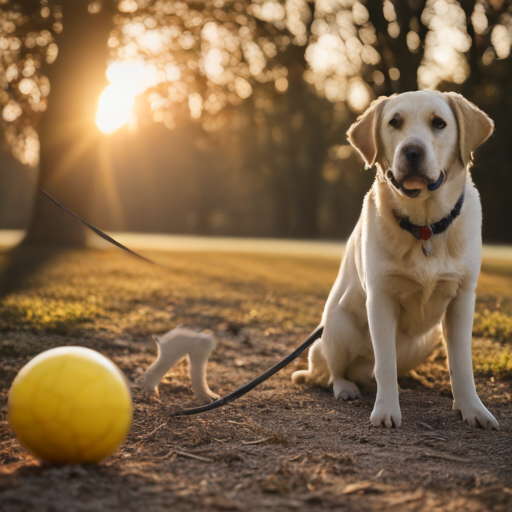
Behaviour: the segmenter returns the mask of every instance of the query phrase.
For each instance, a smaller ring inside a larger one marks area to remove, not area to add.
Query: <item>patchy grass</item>
[[[116,336],[122,334],[136,338],[147,337],[153,333],[161,333],[180,323],[194,324],[198,327],[210,327],[219,323],[227,323],[233,328],[265,326],[269,335],[284,332],[302,332],[314,327],[318,323],[323,305],[338,267],[338,263],[330,260],[314,260],[298,258],[195,254],[152,255],[164,268],[153,267],[144,263],[107,252],[78,251],[60,254],[40,272],[27,280],[23,288],[0,299],[0,329],[4,331],[25,330],[41,333],[56,333],[74,336],[90,335],[100,329],[103,335]]]
[[[338,261],[291,257],[224,254],[156,254],[152,255],[164,268],[154,267],[109,251],[72,251],[57,255],[39,274],[31,276],[23,288],[0,299],[0,332],[30,331],[38,335],[56,334],[69,337],[94,336],[100,333],[103,338],[127,337],[138,340],[147,339],[153,334],[160,334],[179,324],[230,331],[248,337],[250,329],[262,329],[266,337],[277,338],[295,333],[305,333],[317,325],[326,298],[339,268]],[[508,356],[512,339],[512,267],[502,263],[484,262],[479,282],[473,331],[475,372],[498,378],[512,377]],[[46,336],[46,341],[31,342],[27,336],[17,342],[12,336],[0,341],[0,353],[35,355],[51,342],[51,336]]]
[[[472,349],[474,370],[476,374],[480,374],[498,379],[512,379],[512,352],[509,344],[504,345],[491,339],[482,338],[474,341]]]
[[[438,512],[452,510],[477,510],[503,512],[511,510],[512,417],[508,325],[512,311],[512,275],[505,266],[485,266],[480,277],[475,320],[474,359],[479,394],[501,423],[499,433],[471,429],[453,412],[444,350],[418,369],[416,376],[400,380],[403,427],[391,430],[368,428],[375,395],[369,394],[354,402],[337,402],[330,391],[292,386],[290,373],[306,364],[303,357],[242,399],[224,408],[202,416],[170,417],[179,408],[195,405],[185,360],[163,378],[160,398],[145,395],[140,388],[141,375],[154,359],[155,349],[150,337],[182,324],[197,329],[212,329],[219,343],[208,364],[209,384],[214,391],[224,395],[268,368],[301,342],[317,324],[339,267],[339,261],[308,258],[230,254],[158,253],[151,255],[163,268],[146,264],[115,251],[73,251],[54,254],[31,275],[24,276],[23,285],[0,298],[0,500],[2,512],[87,510],[216,511],[234,510],[303,511],[343,510],[360,512],[383,510]],[[105,353],[119,365],[131,383],[134,400],[134,422],[127,440],[118,451],[98,466],[55,467],[38,464],[15,440],[6,421],[8,390],[18,370],[38,352],[60,345],[82,345]],[[7,255],[0,252],[0,267],[6,265]]]
[[[477,305],[474,319],[473,332],[473,361],[475,374],[500,379],[512,379],[512,263],[487,261],[483,261],[477,292]]]
[[[503,343],[512,343],[512,317],[498,310],[496,311],[491,311],[487,308],[480,312],[476,312],[474,317],[473,334],[474,336],[490,338],[494,339]]]
[[[14,294],[0,301],[0,331],[27,330],[38,332],[66,334],[71,334],[81,327],[80,325],[91,321],[103,313],[102,308],[94,297],[89,297],[83,301],[68,301],[61,299],[56,300],[39,296],[34,297],[20,294]]]

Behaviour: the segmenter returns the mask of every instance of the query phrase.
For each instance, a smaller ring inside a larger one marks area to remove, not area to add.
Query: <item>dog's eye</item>
[[[401,123],[401,119],[397,113],[389,122],[389,126],[390,125],[394,128],[398,129],[400,127]]]
[[[446,122],[442,119],[438,117],[434,117],[432,121],[432,125],[436,128],[438,129],[442,129],[446,127]]]

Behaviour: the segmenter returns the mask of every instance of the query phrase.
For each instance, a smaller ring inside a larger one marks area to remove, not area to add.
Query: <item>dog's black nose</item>
[[[405,156],[409,163],[414,164],[420,163],[424,156],[425,151],[422,146],[416,145],[407,145],[403,150]]]

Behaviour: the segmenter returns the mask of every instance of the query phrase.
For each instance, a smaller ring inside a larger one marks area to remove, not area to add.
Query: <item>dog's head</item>
[[[421,91],[380,98],[373,102],[366,112],[352,125],[348,132],[348,140],[360,152],[368,168],[376,164],[381,179],[389,182],[397,194],[413,198],[420,197],[424,199],[434,192],[456,172],[466,170],[471,160],[473,151],[491,135],[494,129],[494,123],[486,114],[458,94]],[[459,167],[453,164],[460,161]]]

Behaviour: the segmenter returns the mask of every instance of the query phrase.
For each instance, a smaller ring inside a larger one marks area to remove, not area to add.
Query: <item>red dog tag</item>
[[[420,228],[419,234],[422,240],[429,240],[432,236],[433,234],[431,228],[428,226],[424,226]]]

